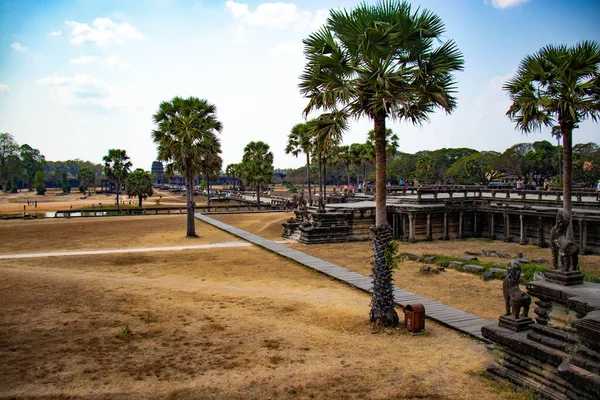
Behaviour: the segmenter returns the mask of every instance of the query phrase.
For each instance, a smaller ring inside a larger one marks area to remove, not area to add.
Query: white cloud
[[[92,26],[85,23],[81,23],[74,21],[66,21],[66,24],[72,28],[71,35],[71,42],[76,44],[89,43],[93,43],[99,46],[106,46],[112,43],[122,44],[128,40],[141,40],[142,34],[134,27],[127,23],[123,23],[119,24],[114,22],[108,18],[97,18],[92,22]]]
[[[500,116],[504,118],[505,114],[509,108],[511,103],[507,93],[502,88],[506,81],[513,77],[514,73],[510,73],[504,76],[493,76],[488,82],[482,94],[476,98],[473,105],[474,109],[474,115],[475,119],[481,119]]]
[[[278,2],[276,3],[263,3],[257,6],[255,11],[251,11],[248,5],[230,0],[226,2],[226,6],[231,12],[233,17],[250,26],[257,27],[265,27],[279,29],[289,28],[290,26],[301,29],[312,29],[315,25],[318,26],[325,21],[323,17],[328,15],[328,11],[320,10],[316,11],[314,15],[308,11],[299,10],[295,4]]]
[[[120,86],[112,85],[100,79],[84,74],[78,74],[74,76],[59,76],[55,75],[37,80],[39,85],[49,87],[60,103],[76,108],[86,109],[92,111],[103,111],[117,109],[131,108],[135,106],[136,102],[135,90],[130,86]]]
[[[61,30],[56,30],[58,31],[52,31],[47,34],[49,36],[61,36],[62,32]]]
[[[69,63],[76,64],[80,64],[85,65],[93,63],[97,61],[99,59],[95,56],[80,56],[82,57],[69,59]]]
[[[529,2],[531,0],[485,0],[486,4],[490,4],[495,8],[499,9],[503,9],[518,6],[525,3]]]
[[[122,61],[115,55],[110,55],[100,63],[107,68],[114,69],[128,70],[132,69],[132,65],[126,62]]]
[[[28,48],[17,42],[13,42],[10,47],[17,51],[22,52],[28,51],[27,50]]]
[[[0,94],[6,92],[10,91],[9,90],[9,86],[5,84],[0,83]]]

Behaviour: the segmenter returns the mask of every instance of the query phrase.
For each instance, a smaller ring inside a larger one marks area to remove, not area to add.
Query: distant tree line
[[[548,141],[515,144],[501,153],[493,151],[479,151],[468,148],[445,148],[429,151],[421,151],[413,154],[396,151],[397,145],[397,137],[388,144],[387,180],[395,184],[401,181],[417,181],[422,184],[479,184],[483,185],[504,180],[522,180],[529,186],[541,186],[547,178],[551,184],[560,184],[562,180],[562,146],[553,144]],[[323,178],[326,185],[357,185],[361,182],[373,182],[375,178],[375,168],[371,145],[368,141],[364,143],[354,143],[348,146],[334,146],[329,153],[327,172]],[[587,186],[595,186],[600,177],[600,147],[595,143],[584,143],[573,146],[573,177],[576,184]],[[312,155],[308,161],[310,176],[306,176],[307,166],[294,169],[278,169],[273,177],[273,182],[280,183],[306,184],[319,181],[319,177],[316,156]],[[396,137],[392,133],[388,137]]]

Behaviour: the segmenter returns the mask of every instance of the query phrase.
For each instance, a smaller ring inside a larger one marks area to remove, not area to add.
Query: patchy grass
[[[0,260],[0,398],[261,399],[267,398],[296,399],[330,398],[348,399],[434,398],[441,399],[507,399],[487,382],[466,372],[484,370],[492,358],[484,345],[430,321],[424,334],[413,336],[401,330],[389,330],[373,336],[368,320],[370,296],[255,247],[239,249],[215,249],[86,256],[38,259]],[[110,219],[96,221],[96,232],[112,232],[111,236],[98,234],[93,238],[100,249],[130,238],[126,229],[110,231]],[[38,238],[47,243],[60,226],[43,224],[36,227]],[[124,340],[118,333],[125,320],[134,332]],[[166,236],[179,235],[180,226],[162,230]],[[330,256],[344,257],[344,250]],[[68,221],[57,222],[73,228]],[[407,261],[397,271],[404,271]]]

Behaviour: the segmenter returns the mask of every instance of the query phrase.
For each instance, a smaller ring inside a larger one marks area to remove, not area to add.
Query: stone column
[[[505,238],[504,240],[505,242],[509,242],[511,241],[510,234],[510,218],[509,214],[505,213],[504,214],[504,234]]]
[[[477,212],[473,212],[473,237],[478,237],[480,236],[478,230],[478,220],[477,216],[478,214]]]
[[[449,233],[448,214],[446,211],[444,214],[444,227],[443,240],[449,240]]]
[[[463,237],[463,226],[464,216],[464,212],[459,212],[459,220],[458,235],[458,239],[462,239]]]
[[[580,252],[581,254],[585,254],[587,250],[587,221],[583,220],[579,220],[580,241]]]
[[[489,223],[489,232],[488,236],[491,240],[495,240],[496,239],[495,232],[495,215],[492,211],[490,214]]]
[[[414,242],[416,241],[415,236],[415,214],[409,214],[409,242],[413,243]]]
[[[526,231],[525,216],[522,214],[520,214],[520,244],[523,245],[527,244]]]
[[[427,240],[432,240],[432,230],[431,219],[431,215],[429,212],[426,217],[426,232]]]
[[[538,217],[538,246],[541,247],[545,247],[546,245],[544,239],[544,234],[543,217],[539,216],[541,217]]]

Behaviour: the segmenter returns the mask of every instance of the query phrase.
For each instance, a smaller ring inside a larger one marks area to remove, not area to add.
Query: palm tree
[[[354,162],[354,155],[351,151],[349,146],[339,146],[337,150],[337,155],[336,157],[338,161],[343,163],[346,167],[347,179],[347,186],[350,187],[350,167]]]
[[[376,221],[374,229],[374,287],[370,320],[378,326],[398,326],[398,316],[394,309],[394,303],[389,246],[392,238],[392,232],[386,220],[386,158],[385,143],[386,119],[400,120],[405,119],[417,124],[427,121],[429,113],[439,107],[449,113],[456,107],[454,73],[462,69],[464,61],[462,55],[452,40],[443,42],[444,26],[440,18],[428,10],[412,11],[410,3],[390,0],[371,5],[364,3],[349,12],[344,9],[332,10],[325,25],[304,40],[304,51],[307,61],[301,77],[300,90],[309,100],[305,114],[315,110],[322,110],[329,114],[332,128],[342,127],[348,118],[368,117],[374,122],[376,157]]]
[[[166,173],[171,175],[177,170],[186,177],[187,231],[187,237],[196,237],[193,200],[194,178],[200,171],[200,163],[205,149],[203,145],[205,141],[210,140],[216,132],[222,132],[222,123],[216,119],[216,107],[205,100],[192,97],[187,98],[175,97],[170,101],[161,103],[157,112],[152,116],[157,128],[152,132],[153,140],[157,146],[158,154],[158,160],[167,161]]]
[[[385,133],[386,141],[386,158],[388,160],[396,155],[398,151],[399,143],[398,145],[399,139],[397,135],[393,133],[392,129],[388,128]],[[371,129],[368,133],[368,137],[367,141],[372,144],[371,145],[374,150],[375,136],[375,131]],[[386,181],[390,175],[390,171],[386,171]],[[373,155],[373,161],[375,158]],[[366,176],[365,179],[366,182]]]
[[[219,139],[213,134],[207,134],[201,145],[202,147],[201,155],[198,161],[201,172],[207,186],[207,201],[208,211],[210,211],[211,201],[210,181],[212,177],[219,174],[222,168],[221,147]]]
[[[109,178],[114,180],[116,185],[116,205],[119,209],[119,196],[121,188],[128,174],[132,164],[129,160],[130,159],[125,150],[117,149],[110,149],[107,155],[103,157],[104,165],[104,174]]]
[[[515,76],[504,84],[504,90],[508,91],[512,104],[506,114],[516,124],[516,128],[527,134],[539,130],[544,126],[551,128],[558,126],[553,132],[563,138],[563,209],[571,217],[571,188],[573,184],[573,130],[577,128],[579,123],[589,117],[596,123],[600,115],[600,44],[595,41],[585,41],[571,47],[550,45],[542,48],[535,54],[526,56],[521,63]],[[569,239],[573,239],[573,226],[569,224]]]
[[[299,123],[294,126],[288,136],[288,143],[285,149],[286,154],[293,154],[296,158],[302,152],[304,152],[306,156],[306,170],[308,189],[308,201],[309,205],[312,205],[311,183],[310,178],[310,155],[312,151],[312,135],[309,123]]]
[[[242,168],[244,179],[248,185],[255,185],[257,192],[257,198],[258,210],[261,206],[260,199],[261,192],[261,188],[264,183],[270,183],[273,175],[273,154],[270,150],[269,145],[261,141],[253,142],[248,143],[244,149],[244,153],[242,161]]]

